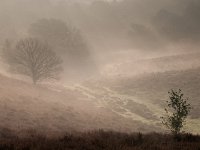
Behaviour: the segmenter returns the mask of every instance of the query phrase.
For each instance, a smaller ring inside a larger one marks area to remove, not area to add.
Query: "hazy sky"
[[[29,25],[38,19],[45,18],[53,18],[60,19],[80,29],[88,39],[89,43],[94,47],[101,47],[102,52],[106,47],[113,50],[120,49],[130,49],[130,48],[148,51],[165,51],[165,48],[172,49],[195,49],[199,46],[200,35],[199,31],[200,23],[199,19],[200,15],[200,0],[123,0],[123,2],[115,4],[113,3],[109,4],[103,3],[95,3],[90,6],[80,5],[69,6],[69,3],[61,3],[61,5],[50,6],[48,0],[40,1],[29,0],[28,2],[24,0],[18,0],[10,1],[2,0],[0,3],[1,13],[0,17],[1,21],[1,30],[8,35],[12,30],[12,38],[13,36],[13,30],[20,35],[24,35]],[[74,2],[75,0],[50,0],[53,2],[64,1],[68,2],[69,1]],[[83,2],[96,1],[96,0],[76,0],[78,1]],[[2,38],[7,37],[2,32]],[[104,0],[97,0],[100,1]]]

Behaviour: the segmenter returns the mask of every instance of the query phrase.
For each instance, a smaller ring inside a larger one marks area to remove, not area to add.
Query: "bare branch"
[[[61,65],[62,61],[56,54],[48,45],[41,42],[37,39],[33,38],[27,38],[17,42],[16,46],[12,49],[7,46],[7,48],[3,55],[8,64],[10,65],[11,69],[17,73],[26,75],[31,77],[33,81],[33,83],[35,83],[42,80],[51,78],[55,79],[62,69]]]

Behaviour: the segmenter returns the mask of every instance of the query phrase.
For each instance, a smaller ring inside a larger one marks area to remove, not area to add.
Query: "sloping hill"
[[[72,131],[76,130],[81,131],[97,129],[102,128],[106,130],[129,131],[140,131],[144,132],[153,131],[161,131],[160,117],[164,112],[165,102],[168,98],[168,92],[171,88],[176,89],[181,88],[190,101],[194,108],[191,113],[186,130],[195,133],[200,133],[200,117],[199,108],[200,104],[199,100],[200,78],[200,68],[181,71],[170,71],[162,73],[158,73],[144,74],[139,76],[110,78],[99,80],[92,80],[79,84],[68,86],[64,86],[52,84],[43,84],[35,86],[25,82],[0,75],[0,79],[1,83],[0,88],[0,129],[5,127],[16,130],[33,129],[39,130],[41,132],[49,133],[51,132],[62,133],[66,131]]]
[[[96,101],[96,98],[92,99],[87,95],[84,94],[84,90],[80,90],[80,88],[76,87],[66,87],[50,85],[32,85],[19,80],[13,79],[0,75],[0,129],[7,128],[15,130],[21,130],[32,129],[40,131],[38,132],[48,133],[48,134],[52,132],[61,133],[68,131],[75,131],[73,130],[81,131],[97,129],[101,128],[107,130],[130,131],[148,131],[149,127],[148,125],[144,125],[142,122],[129,119],[122,116],[105,107],[100,107]]]
[[[144,123],[149,124],[153,126],[160,126],[160,117],[164,113],[164,109],[166,105],[166,100],[168,100],[168,91],[171,89],[182,89],[185,96],[189,98],[189,102],[192,104],[193,108],[188,124],[188,128],[187,130],[200,133],[200,110],[199,112],[200,103],[199,98],[200,100],[200,67],[195,69],[191,69],[179,71],[169,71],[161,73],[153,73],[140,75],[138,76],[124,77],[108,78],[100,81],[86,82],[85,85],[89,88],[94,90],[98,90],[102,89],[108,91],[104,93],[113,93],[111,97],[106,97],[105,103],[106,103],[108,108],[112,109],[122,115],[128,118],[133,118],[133,119],[142,121]]]
[[[145,59],[134,60],[130,59],[122,61],[119,63],[109,64],[104,70],[102,74],[104,74],[114,76],[118,75],[123,76],[131,76],[141,74],[150,73],[161,72],[172,71],[185,70],[193,68],[197,68],[200,67],[200,53],[186,53],[188,54],[169,55],[171,56],[157,57],[153,58]]]
[[[120,93],[137,96],[143,99],[147,99],[152,102],[156,104],[156,103],[160,103],[161,104],[166,99],[168,95],[167,92],[171,89],[182,89],[186,96],[190,98],[192,103],[196,106],[200,106],[200,102],[199,99],[200,95],[199,91],[200,87],[200,68],[195,68],[197,69],[190,69],[182,71],[170,71],[162,73],[156,73],[146,74],[131,78],[132,77],[123,78],[119,79],[119,78],[113,82],[111,80],[110,84],[111,88],[115,90]],[[198,116],[200,117],[200,113]]]

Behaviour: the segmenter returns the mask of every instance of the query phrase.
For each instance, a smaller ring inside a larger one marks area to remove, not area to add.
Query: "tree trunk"
[[[32,76],[32,81],[35,86],[37,82],[37,81],[34,74]]]

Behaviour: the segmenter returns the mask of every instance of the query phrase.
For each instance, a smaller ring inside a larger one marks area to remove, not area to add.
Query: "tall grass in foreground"
[[[62,137],[47,137],[37,134],[31,134],[25,137],[20,137],[12,135],[13,136],[2,136],[0,140],[0,150],[200,150],[200,136],[196,135],[188,134],[182,134],[178,139],[174,139],[172,135],[167,134],[151,133],[148,134],[134,133],[129,134],[116,132],[99,130],[100,131],[93,131],[85,133],[77,133],[71,134],[67,133]]]

